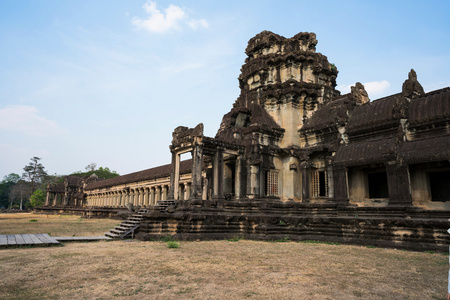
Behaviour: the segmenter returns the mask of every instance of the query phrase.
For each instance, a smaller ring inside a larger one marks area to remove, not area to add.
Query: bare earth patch
[[[442,254],[424,253],[387,249],[340,245],[316,244],[291,242],[279,243],[240,240],[235,242],[223,241],[180,242],[180,248],[168,248],[166,243],[157,241],[143,242],[134,240],[90,243],[67,243],[63,247],[8,249],[0,249],[0,299],[7,299],[183,299],[338,299],[443,299],[446,293],[448,257]],[[4,227],[0,222],[0,231]]]
[[[95,236],[102,235],[110,229],[119,224],[120,220],[104,219],[87,219],[79,216],[69,215],[51,215],[27,213],[13,213],[9,214],[0,214],[0,235],[15,234],[35,234],[48,233],[52,236]]]

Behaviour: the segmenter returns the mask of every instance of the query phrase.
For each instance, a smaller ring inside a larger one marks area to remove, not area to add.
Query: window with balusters
[[[278,185],[278,171],[274,170],[270,170],[266,172],[266,196],[278,196],[279,190]]]
[[[327,172],[325,171],[315,170],[317,171],[313,171],[312,176],[312,195],[314,198],[327,197],[328,195],[328,181]]]

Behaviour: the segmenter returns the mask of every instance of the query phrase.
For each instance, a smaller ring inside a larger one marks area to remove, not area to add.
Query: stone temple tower
[[[234,106],[247,107],[253,104],[259,105],[265,109],[273,119],[285,132],[280,142],[279,147],[301,146],[298,131],[301,127],[304,119],[310,116],[318,108],[340,94],[335,88],[338,71],[336,67],[328,62],[327,57],[315,51],[317,42],[315,33],[300,33],[289,39],[268,31],[263,31],[250,40],[246,49],[247,59],[241,70],[239,78],[241,93]]]
[[[284,199],[300,199],[300,171],[295,171],[300,164],[298,152],[305,147],[305,140],[300,138],[299,131],[306,120],[312,116],[314,112],[331,101],[341,93],[335,89],[338,71],[335,66],[329,63],[326,56],[315,52],[317,42],[315,33],[299,33],[291,38],[286,38],[268,31],[264,31],[249,40],[246,50],[247,58],[241,69],[239,80],[241,92],[231,111],[223,117],[221,125],[216,135],[216,139],[245,147],[245,157],[247,164],[247,195],[272,195],[268,187],[271,180],[280,183],[283,187],[280,196]],[[258,186],[253,186],[254,182],[259,182]]]

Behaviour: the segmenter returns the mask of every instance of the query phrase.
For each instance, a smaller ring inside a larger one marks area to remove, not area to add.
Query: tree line
[[[30,209],[45,204],[47,184],[65,181],[64,180],[65,175],[49,175],[45,169],[41,162],[42,159],[38,157],[33,157],[27,165],[23,168],[23,172],[21,176],[19,174],[13,173],[6,175],[0,183],[0,209],[17,209],[21,210]],[[69,174],[75,176],[88,176],[95,173],[100,179],[106,179],[120,176],[116,171],[112,171],[107,167],[98,167],[94,162],[85,167],[86,172],[77,171]]]

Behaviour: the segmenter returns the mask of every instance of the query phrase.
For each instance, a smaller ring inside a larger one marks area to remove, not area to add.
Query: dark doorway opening
[[[369,196],[369,198],[389,198],[389,193],[387,180],[387,176],[386,172],[377,172],[375,173],[368,173]]]
[[[432,201],[450,201],[450,171],[446,171],[442,172],[429,172],[430,187],[431,191]]]

